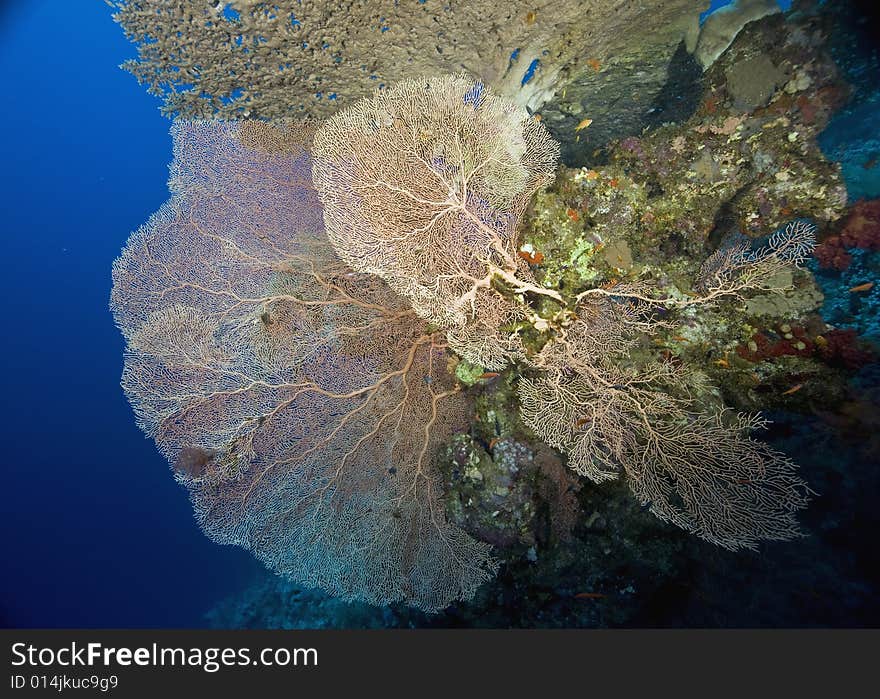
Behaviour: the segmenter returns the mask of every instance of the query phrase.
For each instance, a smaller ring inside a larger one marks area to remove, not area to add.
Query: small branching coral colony
[[[553,181],[559,149],[542,124],[510,102],[462,75],[407,81],[358,101],[323,123],[177,122],[170,187],[174,196],[131,238],[115,266],[111,307],[127,342],[123,385],[144,431],[154,439],[192,496],[198,521],[210,538],[250,549],[272,570],[340,597],[382,604],[402,601],[432,612],[473,594],[498,568],[489,546],[447,521],[437,460],[444,444],[470,424],[473,398],[451,370],[460,359],[498,373],[509,368],[517,374],[522,420],[538,437],[567,456],[570,469],[596,482],[624,476],[636,498],[660,518],[730,550],[799,536],[795,516],[811,493],[787,458],[749,435],[763,420],[724,409],[700,373],[637,349],[652,332],[675,323],[678,312],[776,289],[779,269],[802,262],[813,250],[813,226],[796,220],[757,248],[747,240],[725,244],[708,259],[687,293],[647,278],[563,292],[540,285],[519,251],[519,224],[533,194]]]

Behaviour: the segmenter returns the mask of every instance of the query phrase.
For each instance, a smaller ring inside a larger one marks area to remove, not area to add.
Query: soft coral
[[[815,247],[814,253],[821,267],[825,269],[845,270],[853,260],[847,249],[880,250],[880,199],[858,201],[853,207],[838,234],[828,238]]]
[[[868,250],[880,250],[880,198],[870,200],[862,200],[856,203],[845,221],[843,229],[839,232],[839,237],[844,246],[848,248],[856,248]]]

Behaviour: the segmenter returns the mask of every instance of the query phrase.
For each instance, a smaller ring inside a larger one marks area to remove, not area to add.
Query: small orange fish
[[[586,118],[581,120],[575,128],[575,132],[578,132],[590,126],[593,121],[591,118]]]
[[[730,365],[727,359],[723,358],[721,359],[715,360],[713,363],[721,367],[725,368],[729,368]]]
[[[600,175],[597,171],[591,169],[586,171],[585,176],[587,180],[594,180],[598,179]]]
[[[855,286],[849,289],[849,292],[853,293],[870,291],[873,288],[874,284],[873,282],[867,282],[862,284]]]
[[[592,418],[587,417],[583,417],[576,420],[575,425],[577,427],[581,427],[591,422]]]
[[[535,113],[532,115],[535,120],[535,121],[540,122],[542,119],[542,115],[539,113]]]
[[[544,256],[542,252],[538,251],[530,252],[521,250],[516,254],[523,259],[531,265],[539,265],[544,261]]]
[[[619,181],[617,178],[611,178],[609,182],[610,186],[614,188],[618,187]]]
[[[781,208],[780,213],[785,216],[790,216],[793,210],[789,207],[785,207]]]
[[[489,441],[488,446],[489,451],[493,450],[494,446],[496,445],[499,440],[499,438],[495,437]]]
[[[675,335],[677,336],[672,336],[672,339],[677,341],[680,342],[689,342],[688,338],[684,337],[685,336]]]
[[[803,388],[803,384],[800,383],[787,390],[780,394],[784,396],[790,395],[795,393]]]
[[[589,65],[595,72],[599,72],[601,68],[601,61],[595,58],[591,58],[586,61],[587,65]]]
[[[576,223],[579,221],[579,214],[575,209],[571,208],[567,208],[566,213],[571,220]]]
[[[525,17],[525,21],[527,25],[531,25],[535,23],[537,15],[537,13],[533,11],[529,11]]]
[[[577,599],[601,599],[606,597],[606,595],[602,593],[588,592],[583,592],[573,595]]]
[[[477,378],[481,379],[491,379],[499,376],[501,375],[497,372],[485,372]]]

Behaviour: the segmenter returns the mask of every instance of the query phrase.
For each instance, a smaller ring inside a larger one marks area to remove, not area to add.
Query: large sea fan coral
[[[634,495],[658,517],[728,549],[755,548],[761,540],[788,540],[801,534],[794,514],[809,501],[810,490],[797,475],[795,465],[784,455],[749,435],[766,424],[761,417],[737,414],[712,401],[702,376],[685,366],[651,357],[633,358],[630,354],[644,335],[653,333],[665,324],[653,314],[654,306],[637,286],[614,297],[609,289],[598,295],[585,295],[577,310],[577,318],[530,360],[538,375],[519,380],[522,418],[544,441],[568,455],[570,468],[598,483],[623,475]],[[800,261],[812,238],[812,229],[798,222],[773,237],[766,247],[752,253],[740,248],[711,257],[704,272],[706,295],[677,303],[709,302],[725,295],[738,296],[751,288],[767,288],[768,273],[787,263]]]
[[[544,441],[567,455],[570,468],[598,483],[624,474],[635,496],[659,517],[731,550],[799,535],[795,514],[811,493],[787,458],[748,436],[763,420],[726,411],[697,372],[637,350],[643,337],[674,322],[674,311],[746,296],[750,291],[779,292],[778,272],[803,262],[814,245],[814,227],[796,220],[756,248],[747,240],[732,240],[706,261],[690,295],[669,293],[647,278],[566,293],[539,285],[519,255],[519,221],[532,194],[552,179],[558,149],[540,123],[478,82],[450,75],[404,83],[356,103],[321,125],[177,123],[170,185],[174,195],[131,239],[115,266],[111,306],[127,342],[123,384],[143,430],[154,439],[190,492],[199,522],[211,538],[250,549],[273,570],[346,599],[385,603],[403,601],[431,612],[470,596],[496,570],[488,546],[447,521],[436,461],[442,444],[469,423],[474,408],[449,369],[456,355],[491,369],[517,366],[522,419]],[[560,510],[576,511],[575,502],[557,495]]]
[[[312,127],[299,125],[284,129],[249,121],[238,125],[179,123],[174,126],[175,156],[171,179],[172,198],[129,241],[113,272],[112,311],[127,341],[123,385],[144,430],[176,468],[177,478],[189,489],[200,525],[212,539],[250,549],[273,570],[341,597],[380,603],[402,601],[434,611],[472,593],[495,569],[487,546],[446,522],[434,460],[438,445],[466,423],[471,408],[446,369],[446,339],[433,331],[381,279],[351,271],[337,257],[324,236],[318,199],[310,184],[311,161],[307,149]]]
[[[326,121],[316,133],[314,178],[323,206],[328,237],[339,255],[355,270],[378,275],[410,302],[418,314],[448,332],[448,339],[463,357],[494,370],[522,354],[518,336],[500,330],[526,318],[525,307],[514,305],[494,287],[494,280],[511,286],[513,290],[559,297],[557,293],[535,285],[526,265],[517,255],[519,220],[533,193],[553,180],[559,149],[542,124],[511,102],[463,76],[446,76],[403,82],[368,99],[359,100]]]

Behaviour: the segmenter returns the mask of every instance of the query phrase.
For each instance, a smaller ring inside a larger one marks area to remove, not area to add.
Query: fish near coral
[[[585,118],[578,123],[574,129],[576,133],[588,127],[593,123],[593,119],[589,118]]]

